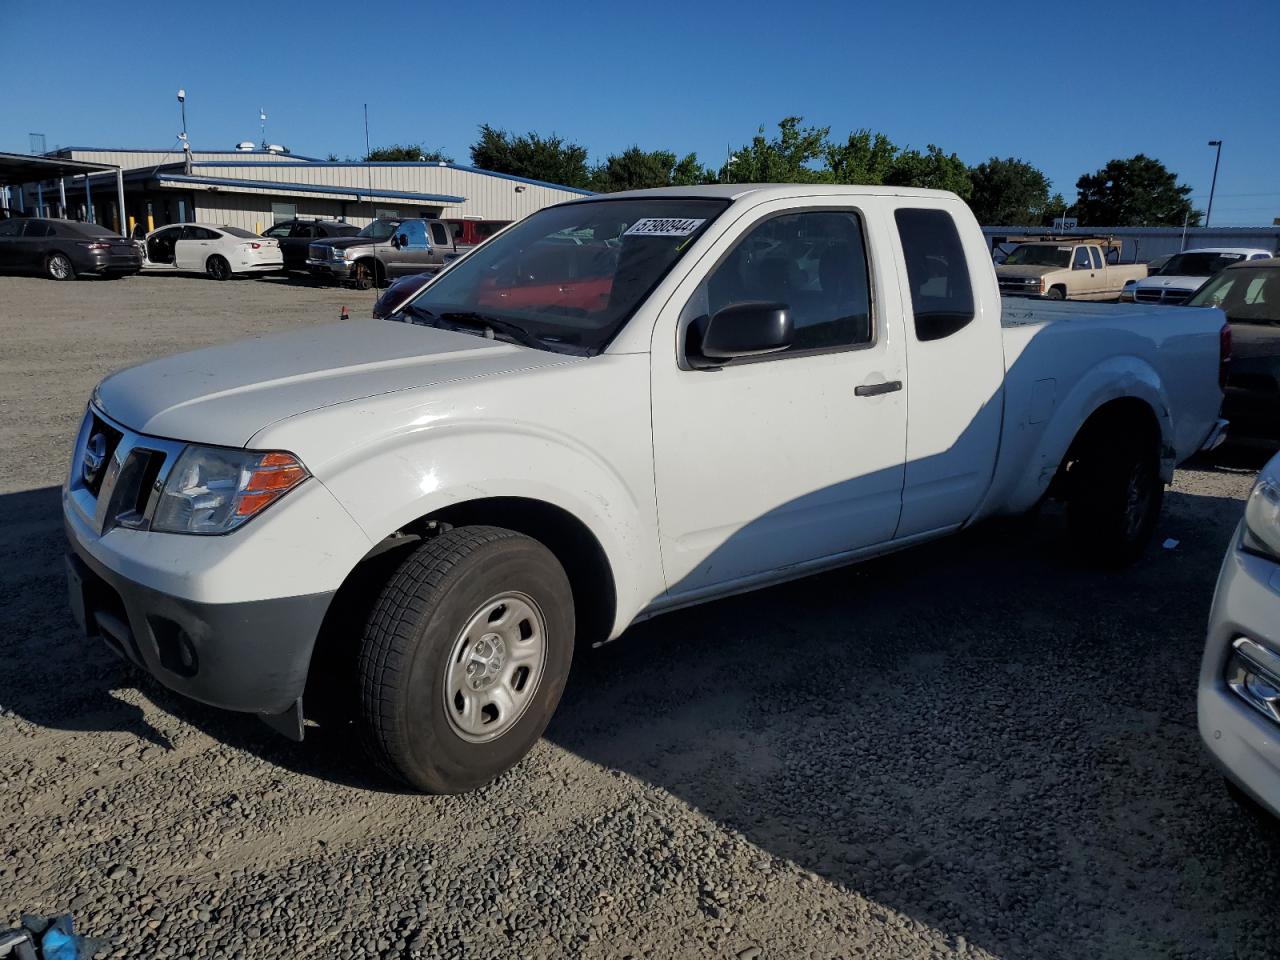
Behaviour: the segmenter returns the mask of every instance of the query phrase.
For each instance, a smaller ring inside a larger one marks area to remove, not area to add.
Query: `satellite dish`
[[[252,141],[242,141],[236,145],[236,151],[254,151],[256,144]]]
[[[267,151],[274,153],[285,153],[286,149],[284,146],[276,144],[272,144],[267,147]]]

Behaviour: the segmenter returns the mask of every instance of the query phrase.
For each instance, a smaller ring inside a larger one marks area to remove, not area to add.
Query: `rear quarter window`
[[[951,215],[943,210],[916,208],[899,208],[894,215],[905,259],[916,335],[921,342],[943,339],[961,330],[974,319],[975,309],[969,270],[955,222]]]

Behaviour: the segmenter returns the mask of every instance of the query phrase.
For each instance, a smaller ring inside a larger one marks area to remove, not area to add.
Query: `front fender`
[[[564,510],[584,524],[598,541],[611,567],[618,592],[616,631],[622,629],[661,589],[661,575],[653,529],[654,507],[651,488],[636,490],[629,485],[622,471],[578,439],[537,426],[456,421],[360,450],[360,455],[326,471],[321,480],[374,543],[423,517],[457,504],[488,498],[513,497],[540,501]]]

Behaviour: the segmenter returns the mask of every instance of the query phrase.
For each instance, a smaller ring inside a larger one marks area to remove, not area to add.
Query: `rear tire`
[[[1082,440],[1079,450],[1073,454],[1068,474],[1067,509],[1068,534],[1076,553],[1083,559],[1106,566],[1125,566],[1142,557],[1158,522],[1164,495],[1164,483],[1160,476],[1158,441],[1148,441],[1116,428],[1105,428]]]
[[[54,252],[47,257],[46,264],[46,274],[49,278],[59,281],[73,280],[76,276],[74,266],[67,256],[59,252]]]
[[[219,281],[226,281],[232,278],[232,271],[228,261],[223,257],[219,255],[215,255],[208,258],[206,265],[206,270],[207,274],[211,279]]]
[[[521,534],[491,526],[458,527],[423,543],[406,558],[383,588],[364,630],[358,668],[363,735],[372,761],[392,776],[421,791],[446,794],[467,791],[487,783],[521,761],[542,734],[562,694],[572,661],[575,621],[571,587],[560,563],[545,546]]]

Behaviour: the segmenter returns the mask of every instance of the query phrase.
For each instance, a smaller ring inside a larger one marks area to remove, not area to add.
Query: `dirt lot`
[[[365,771],[349,733],[327,730],[296,746],[251,720],[183,701],[75,633],[64,598],[58,488],[86,396],[100,376],[125,364],[188,347],[335,319],[342,303],[365,316],[373,296],[264,281],[137,277],[114,283],[0,279],[0,707],[0,927],[23,911],[74,912],[81,930],[113,939],[111,955],[134,957],[1004,957],[1213,957],[1274,955],[1280,848],[1258,835],[1228,799],[1196,742],[1194,685],[1214,576],[1252,477],[1247,468],[1180,471],[1157,539],[1179,539],[1129,572],[1107,575],[1073,566],[1061,557],[1058,516],[992,528],[872,564],[654,620],[577,667],[559,714],[529,760],[486,790],[453,799],[407,795]]]

